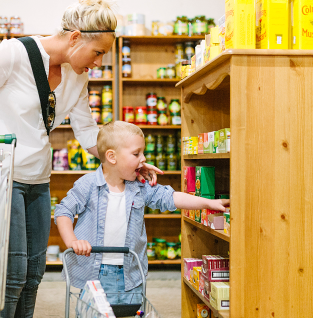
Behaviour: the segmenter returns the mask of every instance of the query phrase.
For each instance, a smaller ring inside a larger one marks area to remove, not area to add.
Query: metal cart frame
[[[5,302],[6,277],[7,273],[7,265],[8,253],[9,239],[10,225],[11,209],[12,193],[13,181],[14,159],[14,153],[16,145],[16,138],[15,134],[7,134],[5,135],[0,135],[0,144],[11,144],[11,151],[5,151],[1,147],[0,151],[0,311],[3,310]],[[10,156],[9,164],[8,168],[3,166],[4,161]],[[5,200],[4,204],[1,205],[2,200]],[[1,208],[4,205],[4,209]]]
[[[105,247],[97,246],[92,248],[91,253],[122,253],[126,254],[131,253],[136,259],[141,274],[142,280],[142,300],[141,304],[135,304],[139,306],[141,305],[141,309],[143,313],[141,317],[146,318],[150,317],[157,318],[161,318],[161,317],[146,297],[146,280],[138,255],[127,247]],[[73,295],[77,297],[76,295],[70,292],[70,281],[66,259],[67,255],[74,252],[72,248],[68,248],[70,249],[65,250],[63,254],[63,265],[66,281],[66,293],[65,314],[65,318],[69,318],[70,306],[70,296]],[[111,307],[117,310],[125,308],[128,305],[115,305]],[[96,309],[92,309],[97,313]],[[115,317],[125,317],[123,316],[117,316]],[[149,312],[145,312],[149,310]],[[152,314],[152,316],[149,315]]]

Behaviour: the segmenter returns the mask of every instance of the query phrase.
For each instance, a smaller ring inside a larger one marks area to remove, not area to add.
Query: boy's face
[[[146,159],[144,155],[145,143],[144,138],[138,135],[129,135],[126,141],[122,141],[122,143],[116,151],[116,160],[117,168],[122,179],[130,181],[134,181],[135,180],[139,171]]]

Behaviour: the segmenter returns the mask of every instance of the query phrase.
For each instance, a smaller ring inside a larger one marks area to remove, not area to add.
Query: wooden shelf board
[[[229,310],[225,310],[221,311],[216,310],[210,303],[200,292],[196,290],[192,284],[184,277],[183,280],[186,285],[205,303],[212,311],[214,316],[220,318],[229,318]]]
[[[169,265],[177,265],[181,264],[181,260],[180,259],[177,259],[173,260],[160,260],[148,261],[148,264],[151,265],[162,265],[160,264]],[[53,262],[51,261],[46,261],[46,265],[48,266],[55,265],[63,265],[63,263],[62,261],[58,259],[58,260]]]
[[[229,159],[230,157],[230,153],[219,153],[215,154],[205,154],[187,155],[183,155],[183,159],[187,160],[190,159]]]
[[[82,175],[90,173],[97,171],[95,170],[72,170],[58,171],[52,170],[51,173],[53,175]],[[180,175],[181,173],[181,171],[163,171],[164,173],[163,175]],[[162,174],[159,174],[157,175],[161,175]]]
[[[165,79],[151,78],[145,79],[147,78],[122,78],[122,82],[126,82],[143,83],[178,83],[179,81],[179,79],[178,78],[170,79]]]
[[[181,125],[166,125],[162,126],[158,125],[138,125],[139,128],[144,129],[181,129]]]
[[[209,227],[199,223],[185,216],[183,216],[183,220],[191,224],[196,227],[209,233],[224,240],[225,241],[230,242],[230,235],[226,234],[225,234],[223,230],[216,230],[212,229]]]
[[[145,214],[144,217],[146,219],[181,219],[181,214]],[[51,219],[54,219],[54,215],[51,215]],[[77,215],[73,218],[78,219],[78,217]]]
[[[121,36],[121,38],[131,40],[131,45],[132,43],[139,44],[149,44],[153,43],[160,44],[166,44],[183,42],[192,41],[204,40],[204,36],[190,36],[192,37],[186,36],[173,35],[169,36]]]
[[[115,80],[112,78],[89,78],[89,82],[94,82],[92,83],[97,82],[112,82]]]

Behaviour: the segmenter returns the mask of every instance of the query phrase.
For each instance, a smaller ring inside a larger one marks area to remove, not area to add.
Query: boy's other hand
[[[145,183],[145,180],[148,180],[150,185],[153,186],[157,184],[157,177],[156,173],[163,174],[164,174],[164,172],[156,167],[152,165],[145,163],[143,163],[143,167],[140,169],[140,173],[137,175],[137,179],[141,182]]]
[[[208,200],[210,201],[208,205],[209,205],[209,209],[217,211],[220,211],[225,212],[226,210],[225,206],[229,206],[230,202],[230,200],[228,199],[218,199],[216,200]]]
[[[73,240],[71,246],[72,244],[71,248],[72,247],[74,251],[77,255],[84,255],[88,257],[90,256],[91,250],[92,249],[91,246],[88,241],[82,240]]]

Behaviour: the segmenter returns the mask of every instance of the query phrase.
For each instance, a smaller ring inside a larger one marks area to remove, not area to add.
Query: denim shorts
[[[135,288],[129,291],[125,292],[124,273],[123,266],[102,264],[100,270],[99,275],[99,279],[104,290],[107,295],[107,298],[110,304],[133,304],[138,303],[138,304],[142,302],[142,284]]]

